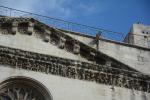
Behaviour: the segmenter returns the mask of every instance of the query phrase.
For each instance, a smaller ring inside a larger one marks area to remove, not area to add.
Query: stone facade
[[[103,39],[103,36],[99,41],[99,51],[105,54],[110,56],[110,57],[114,58],[119,61],[143,73],[150,75],[150,50],[149,48],[136,45],[123,43],[110,40]],[[66,31],[65,34],[66,34],[78,40],[91,47],[92,48],[96,49],[96,45],[94,44],[93,43],[95,37],[83,35],[75,33],[70,34],[70,33]]]
[[[143,47],[150,48],[150,26],[147,26],[139,23],[137,24],[133,24],[133,25],[129,33],[124,40],[126,43],[131,43],[129,44],[137,45]]]
[[[149,79],[150,79],[149,75],[143,74],[142,72],[131,66],[130,66],[106,53],[96,49],[87,44],[89,42],[83,43],[86,42],[75,37],[82,37],[78,35],[68,34],[66,31],[50,27],[34,19],[30,18],[19,18],[1,17],[0,20],[0,70],[1,75],[0,78],[0,99],[5,100],[77,100],[75,99],[82,100],[101,100],[99,99],[106,100],[149,100],[150,84]],[[85,37],[86,40],[89,37]],[[127,97],[126,99],[123,97]]]

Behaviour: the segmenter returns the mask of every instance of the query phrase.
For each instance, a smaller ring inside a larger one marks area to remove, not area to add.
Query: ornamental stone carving
[[[28,22],[28,30],[27,30],[29,35],[31,35],[34,31],[34,23],[30,22]]]
[[[66,39],[64,37],[60,37],[58,47],[59,45],[59,48],[63,49],[65,46]]]
[[[80,46],[78,41],[74,41],[74,46],[73,51],[75,54],[79,54],[80,52]]]
[[[14,21],[16,22],[12,22],[12,33],[15,34],[18,32],[18,22]]]
[[[15,68],[23,69],[28,70],[39,72],[47,74],[51,74],[60,76],[65,77],[76,79],[92,81],[103,84],[110,85],[138,90],[143,91],[150,91],[149,87],[150,83],[148,82],[149,78],[149,77],[145,75],[141,75],[135,73],[137,72],[131,72],[126,70],[114,68],[108,66],[104,66],[95,64],[91,64],[86,62],[77,61],[73,60],[65,59],[57,57],[45,55],[31,52],[5,47],[0,46],[0,64],[3,65],[10,65],[10,67]],[[136,76],[134,75],[133,74],[133,73],[137,75]],[[138,84],[136,84],[137,82],[138,79]]]

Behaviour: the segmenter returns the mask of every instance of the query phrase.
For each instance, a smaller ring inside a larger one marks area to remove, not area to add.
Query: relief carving
[[[73,51],[75,54],[79,54],[80,52],[80,46],[78,41],[74,41],[74,46]]]
[[[121,69],[121,63],[120,65],[114,61],[115,62],[107,60],[105,67],[100,63],[93,64],[85,62],[78,61],[60,58],[31,52],[29,52],[21,50],[9,48],[1,46],[0,49],[0,64],[3,65],[10,65],[10,67],[15,68],[20,68],[28,70],[40,72],[48,74],[52,74],[70,78],[77,79],[92,81],[103,84],[116,86],[128,88],[132,88],[137,90],[146,91],[150,91],[144,88],[149,88],[149,86],[147,82],[142,80],[148,80],[147,76],[143,77],[145,75],[139,76],[141,75],[134,76],[132,72],[126,71]],[[38,33],[41,37],[39,38],[43,38],[41,33],[39,32],[45,32],[44,34],[44,38],[45,42],[49,42],[49,41],[53,44],[54,44],[63,49],[64,48],[68,51],[76,54],[80,54],[85,57],[94,61],[95,57],[98,53],[94,51],[88,51],[88,48],[81,48],[80,45],[81,45],[78,41],[70,39],[69,37],[68,41],[64,36],[59,36],[56,31],[56,33],[50,33],[45,31],[40,25],[38,26],[33,24],[27,21],[25,22],[16,23],[10,24],[13,26],[11,31],[16,32],[18,31],[22,33],[33,32],[33,28],[35,28]],[[10,33],[8,28],[7,27],[6,29],[5,24],[1,26],[3,30],[2,33],[6,34]],[[90,56],[87,57],[88,52]],[[118,65],[120,69],[116,68],[116,65],[118,68]],[[14,91],[17,93],[20,91]],[[18,24],[18,29],[16,28],[17,26]],[[102,62],[104,60],[102,59],[101,59]]]
[[[65,45],[66,39],[64,37],[60,37],[58,47],[62,49],[66,46]]]

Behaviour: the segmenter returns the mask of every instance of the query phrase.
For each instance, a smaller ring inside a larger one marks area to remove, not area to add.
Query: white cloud
[[[70,9],[65,7],[64,3],[68,1],[66,0],[1,0],[0,3],[2,5],[13,8],[25,11],[32,12],[40,14],[51,15],[63,15],[64,17],[68,17],[70,14]]]
[[[43,15],[55,17],[69,20],[67,19],[77,16],[88,16],[96,13],[100,13],[106,10],[106,5],[104,5],[104,1],[102,0],[99,3],[98,0],[94,0],[91,2],[86,1],[88,2],[83,1],[79,2],[79,0],[73,1],[75,0],[0,0],[0,5],[2,5],[17,9],[30,12],[37,13]]]

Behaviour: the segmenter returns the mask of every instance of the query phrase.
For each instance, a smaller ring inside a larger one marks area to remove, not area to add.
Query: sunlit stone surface
[[[149,80],[150,78],[149,74],[150,74],[149,64],[150,50],[147,48],[125,44],[103,39],[100,39],[99,50],[96,49],[96,44],[90,44],[94,41],[95,37],[85,36],[80,34],[57,29],[46,25],[34,19],[28,18],[11,18],[1,17],[0,20],[0,100],[150,100],[150,84]]]

